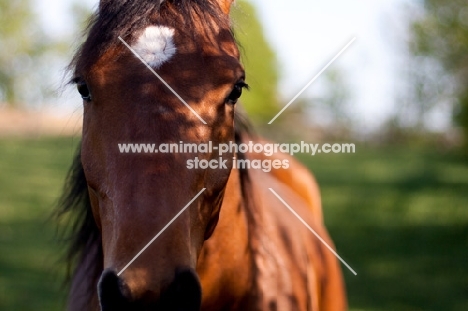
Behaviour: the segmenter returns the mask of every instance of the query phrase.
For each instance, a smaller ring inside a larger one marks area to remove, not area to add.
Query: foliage
[[[66,59],[70,53],[70,44],[73,40],[74,30],[67,35],[58,36],[47,33],[37,12],[33,11],[33,2],[29,0],[22,0],[14,1],[0,0],[0,19],[2,23],[0,30],[0,43],[2,47],[0,51],[0,105],[5,102],[9,107],[24,108],[38,108],[51,98],[56,96],[57,87],[60,83],[60,72],[66,64]],[[71,19],[76,24],[83,23],[84,17],[89,11],[83,3],[76,0],[72,0],[68,5],[71,12]]]
[[[43,31],[37,17],[31,7],[31,1],[27,0],[10,1],[4,0],[0,0],[0,19],[2,22],[2,27],[0,27],[0,41],[2,48],[0,51],[0,103],[5,102],[11,106],[20,106],[26,103],[35,104],[40,103],[48,91],[43,84],[44,76],[51,73],[43,70],[48,66],[44,63],[50,60],[46,56],[50,49],[56,48],[55,44],[46,35]]]
[[[411,45],[412,50],[415,55],[429,58],[439,63],[447,74],[451,76],[450,83],[454,84],[453,89],[450,95],[456,97],[456,103],[454,109],[454,116],[456,121],[462,128],[464,134],[466,149],[468,155],[468,4],[463,0],[425,0],[423,13],[413,22],[411,31],[413,38]],[[439,79],[444,79],[443,74],[438,74]]]
[[[353,126],[358,123],[354,120],[352,110],[349,104],[352,97],[352,93],[349,86],[349,82],[346,78],[346,72],[336,64],[325,71],[321,83],[321,90],[318,97],[311,100],[310,114],[314,124],[320,125],[330,138],[336,135],[338,139],[348,139],[352,132]]]
[[[247,80],[251,90],[244,93],[241,100],[245,109],[253,121],[257,123],[267,123],[279,110],[277,88],[279,74],[277,69],[276,56],[266,39],[260,22],[254,7],[249,3],[245,1],[237,1],[233,8],[232,15],[236,37],[241,46],[242,60],[246,70]]]

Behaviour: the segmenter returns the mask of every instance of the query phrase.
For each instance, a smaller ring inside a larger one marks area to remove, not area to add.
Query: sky
[[[250,0],[255,6],[264,26],[265,34],[277,54],[281,77],[279,89],[284,104],[294,97],[354,36],[357,40],[342,54],[332,66],[343,73],[351,92],[350,111],[363,127],[371,129],[380,125],[394,109],[395,102],[398,98],[397,84],[401,63],[400,59],[404,50],[407,23],[402,16],[405,6],[410,4],[411,0],[329,0],[325,1],[303,0],[274,1],[268,0]],[[68,16],[63,14],[67,5],[66,0],[42,0],[37,7],[49,32],[58,35],[72,31]],[[322,76],[304,92],[302,96],[310,98],[320,97],[320,85]],[[91,8],[95,7],[99,1],[83,0]],[[438,123],[444,123],[443,117]]]
[[[398,38],[405,28],[400,13],[407,0],[347,0],[307,1],[295,0],[281,1],[253,0],[264,23],[266,34],[278,54],[278,61],[283,74],[280,89],[286,103],[323,68],[352,38],[356,36],[356,41],[339,57],[332,67],[343,72],[349,86],[352,98],[350,108],[356,119],[366,127],[376,127],[393,111],[395,98],[395,81],[397,73],[398,56],[405,43]],[[313,98],[319,96],[320,77],[302,96]]]

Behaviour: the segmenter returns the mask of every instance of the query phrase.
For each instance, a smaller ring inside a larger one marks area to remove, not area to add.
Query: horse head
[[[157,147],[166,144],[201,144],[211,142],[213,146],[233,141],[235,104],[245,85],[245,74],[239,60],[239,53],[229,23],[230,0],[197,1],[193,0],[146,1],[101,1],[86,40],[73,61],[74,81],[83,99],[84,111],[81,160],[86,178],[94,218],[101,233],[104,267],[98,286],[101,310],[199,310],[201,302],[201,290],[195,268],[204,241],[209,238],[217,224],[225,189],[233,163],[233,154],[228,152],[219,157],[218,152],[179,152],[122,153],[118,144],[153,144]],[[216,159],[224,164],[219,169],[187,168],[187,162],[195,158],[210,161]],[[139,253],[159,231],[159,236],[143,252]],[[175,218],[184,206],[188,208]]]

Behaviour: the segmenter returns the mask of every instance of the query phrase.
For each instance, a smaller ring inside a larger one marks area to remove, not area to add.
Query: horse
[[[59,212],[72,221],[68,255],[71,270],[67,310],[178,310],[182,311],[263,310],[347,310],[345,288],[338,260],[269,190],[274,189],[329,245],[333,244],[323,223],[319,190],[314,178],[303,165],[289,155],[275,154],[270,157],[260,154],[230,150],[220,155],[218,151],[178,153],[120,153],[117,144],[129,142],[166,144],[183,142],[200,145],[209,141],[216,145],[254,141],[260,144],[266,143],[250,130],[248,123],[237,110],[237,102],[247,84],[229,15],[232,0],[101,0],[87,30],[87,36],[70,63],[71,78],[83,100],[83,126],[81,142],[69,173]],[[257,170],[235,165],[240,160],[269,160],[289,161],[289,169]],[[188,169],[187,162],[195,157],[205,161],[220,160],[225,167]]]

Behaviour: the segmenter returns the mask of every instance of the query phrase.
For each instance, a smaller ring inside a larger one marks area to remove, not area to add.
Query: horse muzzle
[[[148,290],[148,293],[139,297],[133,297],[130,290],[123,279],[118,276],[114,271],[106,268],[102,274],[98,284],[98,294],[101,311],[192,311],[199,311],[201,307],[201,286],[197,275],[193,269],[188,269],[180,270],[175,273],[174,281],[158,296]]]

